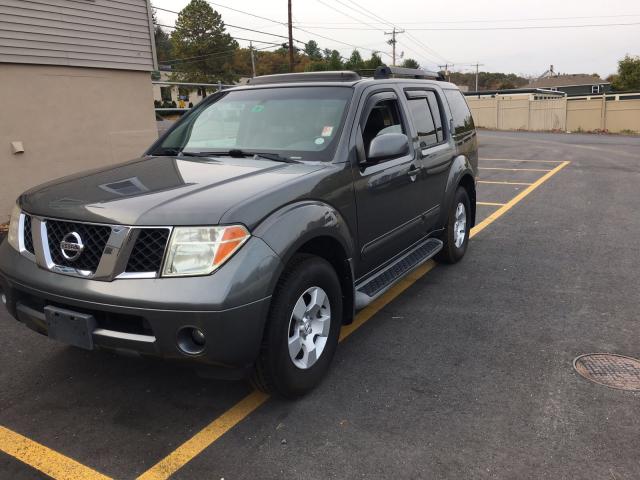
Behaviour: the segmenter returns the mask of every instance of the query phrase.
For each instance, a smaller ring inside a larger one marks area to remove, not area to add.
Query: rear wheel
[[[444,244],[443,248],[436,257],[436,260],[445,263],[455,263],[462,259],[466,251],[469,238],[471,219],[471,213],[469,195],[464,187],[459,186],[455,193],[453,201],[449,207],[447,222],[442,240]]]
[[[342,320],[342,295],[338,277],[332,266],[324,259],[310,255],[301,255],[295,257],[281,278],[275,291],[260,354],[251,377],[252,384],[261,390],[290,398],[302,395],[314,388],[321,380],[328,369],[336,348]]]

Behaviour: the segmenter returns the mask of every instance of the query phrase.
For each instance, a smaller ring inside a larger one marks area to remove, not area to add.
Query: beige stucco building
[[[3,108],[0,114],[0,223],[6,220],[16,197],[24,190],[51,179],[79,171],[124,161],[139,156],[157,136],[150,73],[156,66],[150,5],[147,0],[1,0],[0,9],[0,83],[3,87]]]

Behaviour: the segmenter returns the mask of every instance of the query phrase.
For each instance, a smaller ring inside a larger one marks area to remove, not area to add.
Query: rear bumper
[[[11,315],[33,330],[46,335],[47,327],[44,311],[45,306],[51,305],[74,311],[93,315],[97,322],[92,335],[94,345],[99,348],[122,349],[164,358],[186,360],[191,362],[232,367],[247,367],[257,358],[270,302],[273,275],[279,270],[280,260],[260,239],[253,238],[228,263],[213,275],[200,277],[156,279],[126,279],[103,282],[65,276],[41,269],[15,251],[5,241],[0,247],[0,288],[6,297],[6,306]],[[187,354],[178,348],[177,333],[185,326],[196,327],[204,333],[206,339],[204,351],[196,355]]]

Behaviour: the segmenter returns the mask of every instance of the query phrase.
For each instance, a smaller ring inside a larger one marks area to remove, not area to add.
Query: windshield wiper
[[[181,153],[180,149],[176,148],[162,148],[151,152],[151,155],[156,156],[177,156],[181,154]]]
[[[212,151],[190,152],[180,152],[184,156],[201,157],[224,156],[228,156],[236,158],[247,157],[262,158],[274,161],[286,163],[300,163],[288,157],[283,156],[276,153],[266,153],[248,152],[238,149],[232,149],[227,151]]]

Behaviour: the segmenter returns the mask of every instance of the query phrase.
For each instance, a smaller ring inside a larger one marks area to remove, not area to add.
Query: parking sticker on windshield
[[[319,137],[315,139],[314,143],[317,145],[321,145],[325,142],[324,138]]]
[[[251,111],[254,112],[262,112],[264,109],[264,105],[254,105]]]
[[[324,126],[321,135],[323,137],[328,137],[332,135],[333,130],[333,126]]]

